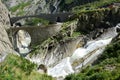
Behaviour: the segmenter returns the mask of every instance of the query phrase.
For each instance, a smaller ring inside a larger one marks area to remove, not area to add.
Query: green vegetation
[[[15,15],[24,15],[25,12],[22,10],[20,11]]]
[[[107,11],[111,11],[110,10],[109,8],[101,8],[103,9],[99,9],[87,10],[83,10],[79,11],[81,10],[74,12],[79,15],[80,14],[85,13],[89,14],[90,12],[91,14],[94,13],[92,14],[97,13],[102,13]]]
[[[25,7],[30,5],[31,4],[30,0],[29,2],[25,2],[27,3],[23,2],[17,5],[10,8],[11,13],[12,12],[16,12],[18,10],[17,14],[15,15],[24,15],[25,11],[23,10]]]
[[[63,40],[72,39],[70,38],[75,38],[81,35],[82,34],[78,31],[76,31],[76,26],[77,20],[74,20],[70,21],[63,23],[62,28],[58,36],[59,36],[57,40],[59,41]]]
[[[57,39],[55,39],[51,37],[52,38],[49,38],[43,42],[41,43],[43,44],[38,44],[37,46],[35,45],[32,46],[32,50],[33,49],[29,55],[31,57],[38,54],[43,54],[44,55],[45,54],[47,49],[46,46],[47,46],[52,43],[57,41],[55,40]]]
[[[16,56],[18,55],[9,54],[6,58],[4,62],[0,63],[0,80],[53,80],[52,77],[48,76],[45,74],[41,74],[36,71],[37,67],[37,65],[33,63],[32,63],[24,58],[22,57]]]
[[[32,49],[33,49],[29,55],[31,56],[29,57],[31,57],[38,54],[44,55],[44,52],[45,54],[47,49],[49,53],[50,48],[49,50],[49,46],[52,47],[53,50],[56,46],[57,45],[61,42],[63,42],[63,41],[75,38],[81,35],[81,33],[76,31],[75,29],[77,28],[71,28],[77,26],[75,25],[77,22],[76,20],[70,21],[63,23],[62,27],[60,31],[60,32],[49,38],[43,42],[41,43],[43,44],[40,44],[36,46],[37,45],[33,46],[32,45]]]
[[[72,21],[68,21],[63,23],[62,28],[64,29],[68,27],[69,27],[70,24],[76,21],[74,20]]]
[[[49,21],[47,20],[42,19],[38,18],[33,18],[26,20],[26,25],[29,25],[34,26],[39,24],[48,25],[49,23]]]
[[[120,0],[97,0],[99,1],[95,1],[91,3],[88,3],[83,5],[77,6],[72,9],[73,12],[81,12],[95,10],[101,8],[99,7],[104,7],[104,6],[109,5],[112,3],[116,2],[120,2]],[[107,7],[105,7],[105,8],[106,8]]]
[[[11,11],[14,12],[18,10],[23,10],[24,8],[25,7],[31,4],[29,3],[31,2],[27,2],[25,3],[23,2],[19,4],[10,8]]]
[[[95,65],[86,68],[79,73],[77,74],[72,74],[66,77],[65,80],[119,80],[120,78],[120,40],[116,41],[107,46],[106,49],[96,63],[93,64]]]
[[[76,37],[81,35],[81,33],[76,31],[77,32],[73,32],[72,37]]]
[[[69,4],[73,2],[75,0],[65,0],[65,4]]]

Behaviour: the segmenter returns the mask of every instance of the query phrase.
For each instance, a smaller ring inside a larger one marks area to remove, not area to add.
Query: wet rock
[[[17,15],[35,15],[33,14],[38,15],[40,13],[54,13],[58,11],[60,9],[58,7],[61,1],[62,0],[33,0],[35,1],[29,0],[24,0],[26,1],[22,0],[17,1],[19,0],[9,0],[5,1],[3,0],[3,1],[9,9],[14,8],[14,7],[19,5],[20,7],[21,4],[25,4],[25,5],[22,10],[23,14],[20,14],[21,10],[21,9],[18,8],[17,10],[13,11],[11,9],[12,14]]]
[[[38,67],[39,72],[42,73],[47,73],[47,68],[44,64],[40,64]]]
[[[31,38],[28,32],[27,32],[23,30],[19,30],[16,35],[16,40],[15,38],[16,42],[15,40],[16,44],[15,43],[16,47],[16,51],[17,49],[19,53],[22,54],[26,54],[30,52],[30,51],[29,47],[31,42]]]
[[[38,64],[43,64],[47,66],[48,67],[56,65],[59,61],[68,56],[71,56],[73,52],[76,48],[84,43],[83,41],[83,37],[79,37],[77,38],[69,39],[64,41],[56,42],[55,38],[54,40],[51,40],[49,39],[40,45],[37,50],[32,53],[30,53],[30,54],[26,56],[26,58],[33,62],[37,63]]]

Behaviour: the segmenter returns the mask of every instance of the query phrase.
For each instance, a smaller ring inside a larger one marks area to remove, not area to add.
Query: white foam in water
[[[27,40],[25,41],[21,41],[21,45],[24,47],[28,47],[30,45],[26,42],[29,42]],[[27,38],[26,37],[26,39],[27,39]]]
[[[88,53],[94,50],[104,46],[110,43],[112,39],[113,38],[110,38],[108,39],[95,41],[92,43],[87,47],[86,48],[87,53]]]
[[[70,59],[71,65],[73,62],[74,61],[83,57],[87,54],[86,49],[84,48],[79,48],[77,49],[76,49]]]
[[[19,30],[16,35],[16,37],[17,45],[16,45],[19,50],[20,55],[21,54],[25,54],[30,52],[29,46],[31,42],[31,37],[28,32],[23,30]]]
[[[73,70],[71,65],[75,60],[85,57],[85,55],[86,55],[95,50],[98,49],[98,51],[93,55],[87,59],[86,58],[86,62],[82,63],[77,67],[76,68],[76,69],[83,66],[81,65],[84,64],[85,65],[86,64],[96,56],[99,55],[96,53],[100,53],[99,48],[104,47],[111,42],[112,38],[108,38],[110,39],[103,40],[93,41],[88,45],[87,46],[86,48],[80,48],[76,49],[72,56],[70,57],[68,57],[64,59],[58,64],[54,67],[49,69],[48,70],[48,75],[50,75],[57,78],[59,77],[63,77],[63,78],[67,75],[75,72],[73,71],[75,70]]]
[[[101,54],[101,52],[102,52],[104,48],[100,48],[102,49],[99,49],[92,55],[83,61],[84,62],[75,67],[75,70],[77,70],[83,67],[83,65],[85,65],[91,61],[95,60],[96,58],[97,60],[97,55]]]
[[[87,42],[87,44],[82,48],[80,48],[76,49],[71,57],[70,56],[66,58],[65,58],[62,60],[55,66],[51,68],[48,68],[48,70],[47,74],[53,76],[51,77],[55,77],[59,80],[59,79],[61,80],[60,76],[61,78],[62,76],[62,80],[66,75],[68,75],[75,72],[83,66],[87,64],[88,63],[90,63],[96,59],[97,59],[97,56],[101,54],[102,54],[102,53],[104,50],[106,45],[110,43],[113,37],[115,37],[118,33],[116,31],[116,27],[112,27],[114,28],[109,29],[106,33],[101,35],[101,36],[96,39],[97,40]],[[85,60],[77,65],[77,66],[74,67],[75,71],[73,69],[71,64],[73,64],[75,60],[80,61],[78,60],[83,58],[85,57]],[[92,53],[88,58],[86,55],[89,54]]]
[[[70,57],[66,57],[68,58],[63,59],[60,63],[55,66],[55,67],[48,69],[48,75],[50,75],[54,77],[58,77],[56,78],[60,77],[64,77],[63,78],[67,75],[75,72],[74,71],[72,68],[70,61]]]

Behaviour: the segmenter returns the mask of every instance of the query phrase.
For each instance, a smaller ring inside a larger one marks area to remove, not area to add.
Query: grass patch
[[[19,4],[10,8],[10,11],[14,12],[18,10],[23,10],[24,8],[25,7],[31,4],[29,3],[31,2],[27,2],[25,3],[23,2]]]
[[[20,11],[15,15],[19,16],[20,15],[24,15],[25,12],[22,10]]]
[[[72,37],[76,37],[81,35],[81,33],[79,32],[73,32]]]
[[[75,0],[65,0],[65,4],[69,4],[73,2]]]
[[[40,24],[44,25],[48,25],[49,23],[49,21],[47,20],[42,19],[38,18],[33,18],[26,20],[26,23],[24,24],[34,26]]]
[[[96,2],[89,3],[79,6],[74,7],[72,10],[74,12],[82,12],[95,10],[99,8],[110,4],[116,2],[120,2],[120,0],[100,0],[98,1],[94,1]],[[105,8],[106,8],[106,7],[105,6]]]
[[[53,80],[52,77],[48,76],[45,74],[41,74],[36,71],[37,67],[37,65],[33,63],[32,63],[24,58],[22,57],[16,56],[18,55],[9,54],[6,58],[4,62],[0,63],[0,80]]]

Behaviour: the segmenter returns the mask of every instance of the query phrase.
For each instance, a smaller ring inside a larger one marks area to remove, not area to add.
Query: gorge
[[[114,79],[120,79],[119,70],[117,75],[111,77],[107,77],[112,74],[112,70],[116,75],[115,71],[119,68],[119,47],[120,15],[120,7],[118,6],[111,8],[100,8],[92,10],[88,10],[79,12],[74,12],[74,15],[70,16],[57,15],[66,19],[68,16],[67,23],[65,19],[65,21],[60,22],[56,20],[52,23],[48,23],[43,20],[39,19],[38,17],[33,19],[28,16],[33,15],[38,15],[42,11],[46,13],[50,13],[52,15],[51,19],[56,19],[55,13],[60,11],[64,7],[60,8],[61,4],[67,5],[60,0],[51,0],[51,2],[46,0],[45,1],[41,0],[41,2],[38,0],[30,1],[30,3],[26,0],[26,5],[22,7],[22,8],[25,13],[19,14],[21,12],[21,8],[19,7],[14,11],[10,8],[22,4],[23,0],[18,1],[11,0],[5,2],[0,0],[0,72],[0,80],[13,80],[11,79],[19,80],[87,80],[85,79],[92,80],[95,78],[99,80]],[[18,16],[19,17],[27,14],[28,18],[17,21],[22,25],[17,25],[15,24],[11,25],[10,17]],[[102,66],[93,72],[89,72],[91,68],[100,64],[104,66]],[[101,73],[100,78],[95,76],[101,72],[106,71],[105,76]],[[31,22],[36,24],[26,24]],[[31,9],[35,10],[35,14]],[[10,9],[11,13],[7,10]],[[102,62],[107,65],[103,65]],[[7,9],[6,7],[11,6]],[[70,4],[75,4],[74,2]],[[112,64],[115,62],[115,65]],[[87,2],[84,3],[87,4]]]

